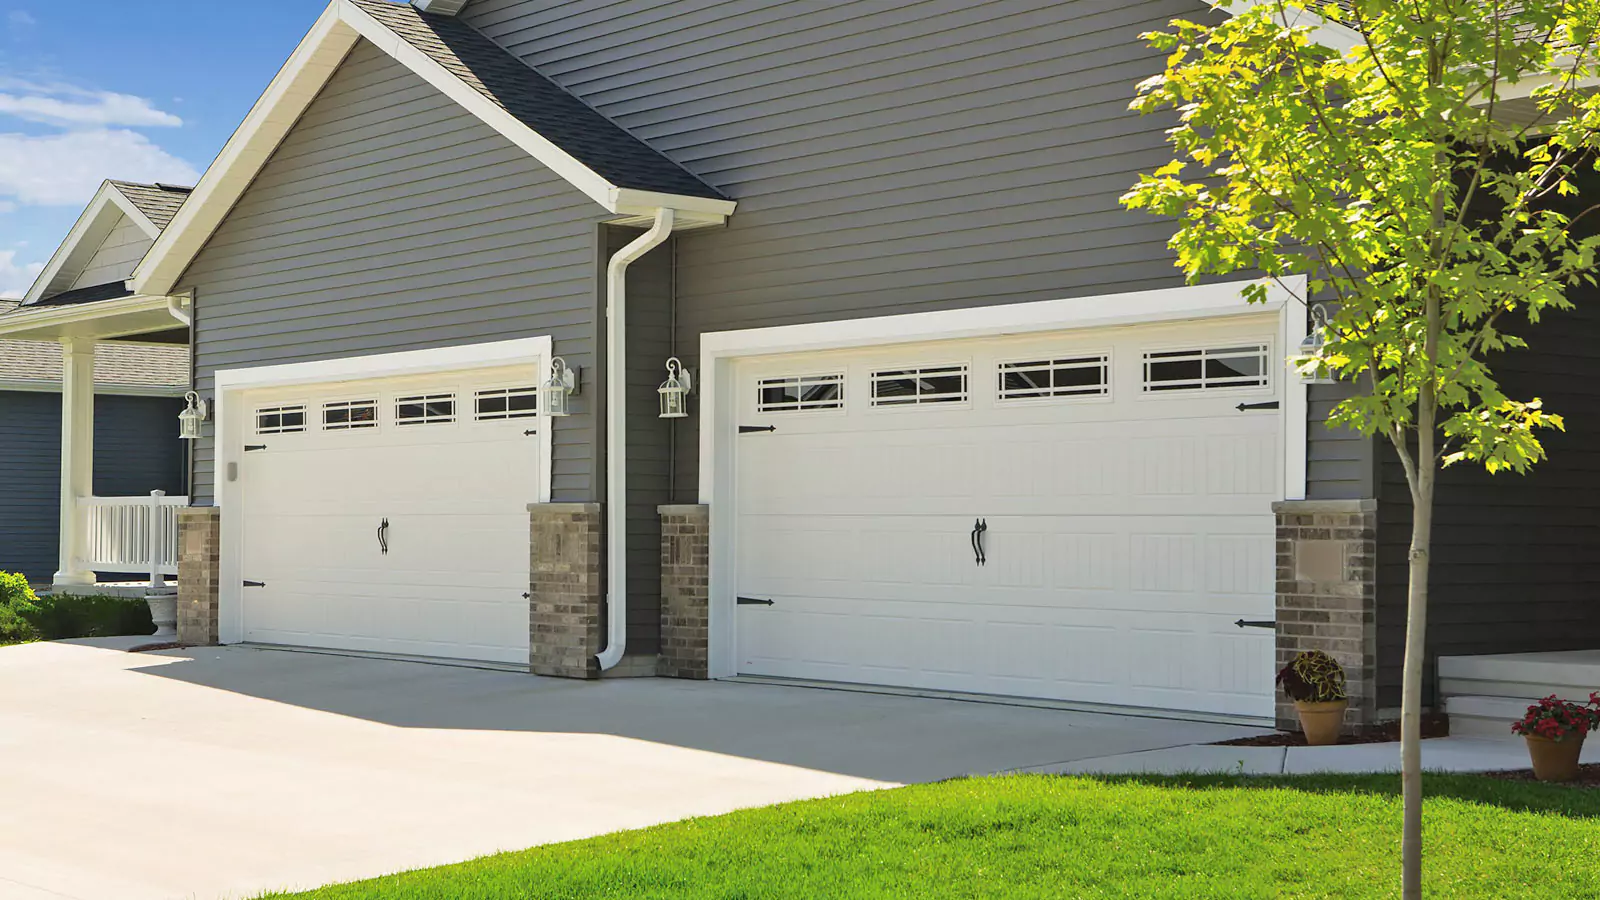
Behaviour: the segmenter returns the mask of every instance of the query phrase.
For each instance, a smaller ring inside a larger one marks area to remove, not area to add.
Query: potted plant
[[[1524,737],[1529,750],[1535,776],[1539,781],[1570,781],[1578,775],[1583,744],[1588,732],[1600,726],[1600,691],[1590,695],[1588,704],[1564,700],[1552,695],[1530,706],[1522,719],[1512,724],[1512,731]]]
[[[1336,743],[1341,731],[1348,700],[1345,670],[1328,654],[1320,649],[1300,653],[1278,673],[1276,680],[1294,703],[1308,746],[1324,746]]]

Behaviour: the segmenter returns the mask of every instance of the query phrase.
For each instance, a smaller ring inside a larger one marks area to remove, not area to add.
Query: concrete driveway
[[[752,806],[962,775],[1041,766],[1252,733],[1224,726],[773,685],[637,680],[574,682],[483,670],[247,648],[212,648],[133,655],[98,642],[36,644],[0,649],[0,754],[7,762],[0,811],[0,896],[12,900],[248,897],[270,888],[303,888]]]

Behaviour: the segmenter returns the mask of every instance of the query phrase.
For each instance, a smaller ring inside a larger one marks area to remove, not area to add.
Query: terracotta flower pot
[[[1552,740],[1538,735],[1525,735],[1535,775],[1539,781],[1562,782],[1573,780],[1579,773],[1581,753],[1584,741],[1584,735],[1575,735],[1562,740]]]
[[[1325,746],[1335,744],[1342,730],[1345,711],[1348,707],[1348,700],[1320,702],[1295,701],[1296,710],[1309,746]]]

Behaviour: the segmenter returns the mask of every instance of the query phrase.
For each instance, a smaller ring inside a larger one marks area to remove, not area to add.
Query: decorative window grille
[[[481,421],[488,420],[499,420],[536,417],[538,413],[538,389],[535,385],[530,387],[481,390],[476,392],[476,419]]]
[[[256,434],[273,434],[306,432],[306,409],[304,405],[287,405],[282,406],[259,408],[256,412]]]
[[[843,409],[844,404],[844,388],[845,376],[840,374],[770,378],[761,380],[758,385],[758,412],[829,410]]]
[[[968,380],[968,365],[955,365],[874,371],[871,377],[871,402],[874,407],[962,403],[969,399]]]
[[[330,402],[323,405],[323,426],[325,430],[350,430],[376,428],[378,424],[378,406],[375,400]]]
[[[400,397],[395,400],[395,424],[400,425],[442,424],[454,422],[456,417],[456,399],[454,394],[434,394]]]
[[[1145,392],[1208,390],[1216,389],[1262,387],[1268,386],[1268,348],[1265,344],[1241,347],[1151,352],[1144,353],[1144,388]]]
[[[1002,363],[998,366],[998,395],[1001,400],[1102,396],[1109,394],[1109,357],[1104,355]]]

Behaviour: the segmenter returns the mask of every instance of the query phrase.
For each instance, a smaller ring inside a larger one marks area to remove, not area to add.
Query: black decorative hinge
[[[1275,628],[1276,624],[1275,620],[1246,620],[1241,618],[1235,622],[1236,626],[1240,628]]]
[[[536,436],[539,432],[535,429],[524,430],[523,435],[526,436]]]
[[[242,585],[246,588],[259,588],[267,585],[263,582],[244,580]]]
[[[774,601],[770,599],[761,599],[741,596],[737,598],[737,605],[757,605],[774,606]]]
[[[267,445],[246,445],[242,448],[245,452],[249,452],[267,449]]]
[[[1252,403],[1241,403],[1235,408],[1239,411],[1279,409],[1281,404],[1277,401],[1268,401],[1270,402]]]
[[[771,425],[767,426],[746,426],[742,425],[738,428],[739,434],[745,434],[766,432],[769,433],[776,431],[776,427]]]

